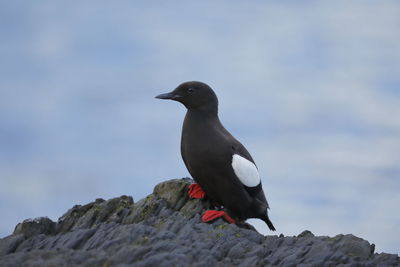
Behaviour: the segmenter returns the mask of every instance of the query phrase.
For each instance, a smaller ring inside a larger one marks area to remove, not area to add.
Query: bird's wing
[[[261,181],[256,165],[252,162],[242,156],[238,154],[233,154],[232,159],[232,167],[236,175],[244,186],[249,187],[255,187],[260,184]]]
[[[235,174],[245,189],[250,195],[258,200],[269,208],[269,205],[267,201],[262,188],[261,181],[256,164],[250,154],[244,146],[235,138],[220,124],[219,124],[217,128],[223,139],[228,141],[227,145],[231,146],[232,158],[232,167]]]
[[[257,167],[248,151],[246,149],[241,143],[235,140],[234,144],[232,146],[234,153],[232,157],[232,167],[235,174],[243,185],[247,192],[252,196],[256,198],[263,203],[264,203],[269,207],[268,203],[263,192],[259,173]]]

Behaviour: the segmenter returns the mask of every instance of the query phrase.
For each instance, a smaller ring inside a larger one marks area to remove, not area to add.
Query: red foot
[[[207,210],[202,216],[202,221],[205,222],[210,222],[216,219],[221,217],[231,224],[235,223],[236,221],[231,217],[224,211],[211,210]]]
[[[205,193],[199,185],[194,183],[194,184],[189,185],[189,187],[188,194],[190,198],[198,199],[202,199],[205,198]]]

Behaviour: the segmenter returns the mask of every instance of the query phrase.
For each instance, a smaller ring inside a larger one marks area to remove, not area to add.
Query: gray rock
[[[187,197],[187,188],[192,181],[187,178],[163,182],[156,186],[152,194],[136,203],[127,195],[105,201],[101,199],[83,206],[78,205],[67,211],[56,223],[47,218],[28,220],[18,224],[13,234],[0,240],[0,266],[155,266],[337,266],[400,266],[399,255],[382,253],[378,254],[374,253],[374,246],[362,239],[351,235],[338,235],[334,237],[315,236],[309,231],[304,231],[296,237],[286,237],[282,235],[263,236],[247,225],[231,225],[220,219],[211,224],[201,223],[201,214],[211,205],[206,200],[192,200]]]
[[[16,234],[18,235],[13,234],[0,240],[0,256],[1,256],[15,252],[18,246],[25,240],[25,236],[22,234]]]
[[[38,217],[40,218],[31,219],[27,219],[20,223],[16,226],[13,235],[17,235],[21,234],[28,238],[36,235],[43,234],[54,234],[56,225],[53,221],[46,217]]]
[[[297,236],[299,237],[314,237],[314,235],[311,231],[307,230],[304,231]]]

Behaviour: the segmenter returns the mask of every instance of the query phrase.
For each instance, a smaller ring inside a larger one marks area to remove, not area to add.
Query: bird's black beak
[[[156,96],[155,98],[162,99],[167,99],[176,100],[181,97],[173,92],[170,92],[168,93],[161,94]]]

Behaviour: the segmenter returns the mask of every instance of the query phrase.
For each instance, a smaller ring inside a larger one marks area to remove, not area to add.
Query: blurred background
[[[0,1],[0,238],[9,235],[17,223],[29,217],[48,216],[54,221],[75,204],[85,204],[98,198],[106,199],[129,194],[137,201],[151,193],[154,186],[164,180],[189,176],[180,157],[180,132],[185,110],[178,102],[155,100],[154,95],[170,91],[183,81],[200,80],[212,86],[219,97],[221,122],[248,148],[257,163],[271,208],[270,216],[277,229],[277,234],[296,235],[307,228],[317,235],[354,234],[375,243],[379,252],[400,253],[400,193],[400,1],[395,1],[228,1],[149,1],[141,3],[137,1],[76,1]],[[260,220],[250,220],[263,234],[271,234]]]

